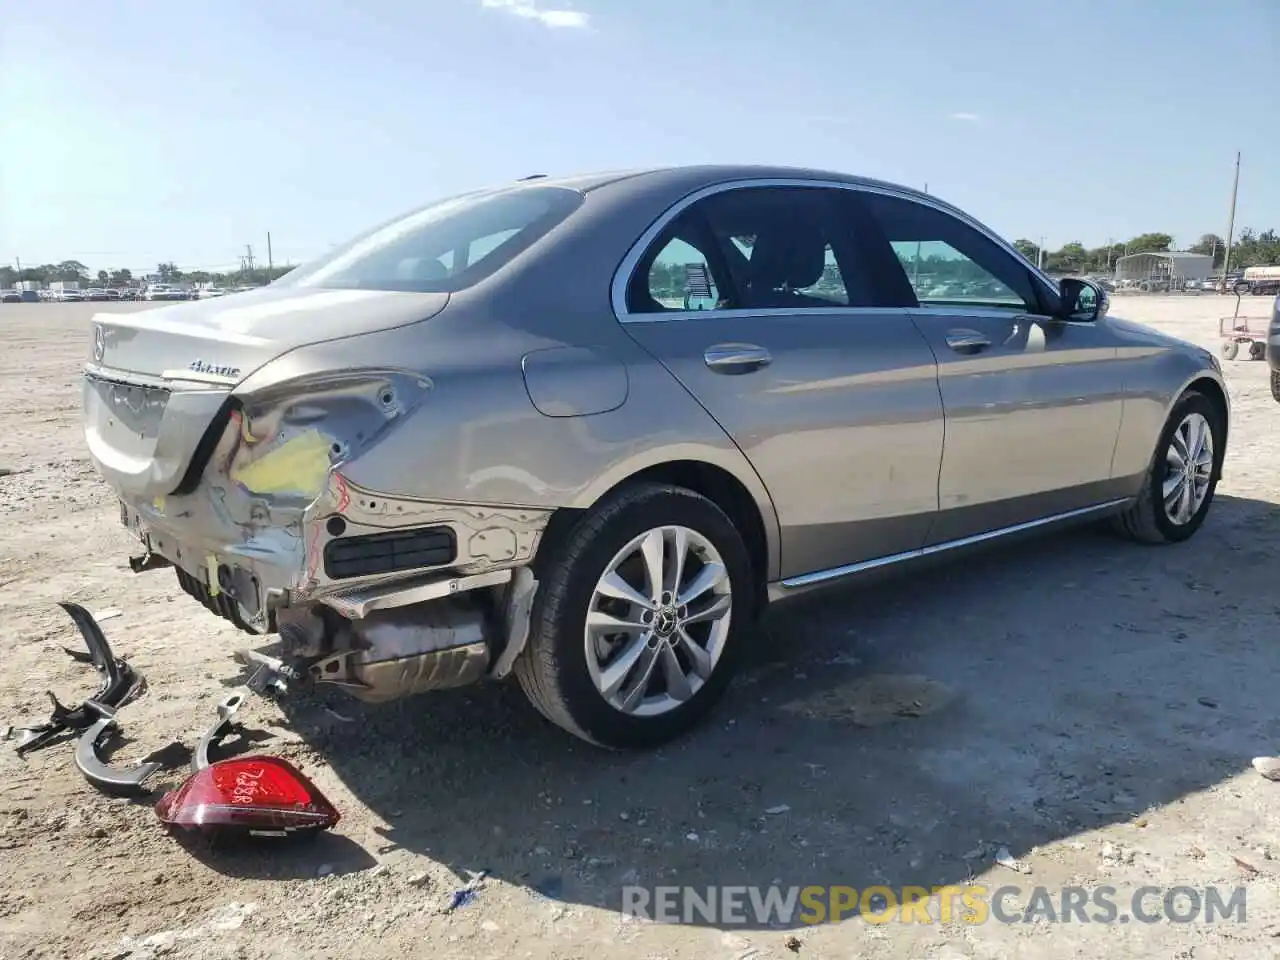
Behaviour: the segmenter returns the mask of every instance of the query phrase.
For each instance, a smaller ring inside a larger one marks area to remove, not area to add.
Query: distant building
[[[1120,257],[1116,261],[1114,279],[1118,282],[1129,281],[1133,282],[1152,281],[1168,282],[1173,287],[1189,280],[1201,281],[1214,276],[1213,258],[1208,255],[1185,252],[1143,252]]]

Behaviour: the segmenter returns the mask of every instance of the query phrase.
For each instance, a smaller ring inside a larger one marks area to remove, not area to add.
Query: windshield
[[[276,283],[286,286],[417,292],[453,292],[464,288],[491,274],[575,211],[584,199],[578,191],[562,187],[534,186],[473,193],[441,201],[370,231],[320,259],[287,274]]]

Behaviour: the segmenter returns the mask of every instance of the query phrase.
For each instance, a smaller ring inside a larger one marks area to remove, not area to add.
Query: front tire
[[[513,671],[529,699],[544,716],[569,732],[596,745],[613,748],[654,747],[681,735],[704,717],[724,693],[736,666],[744,634],[755,617],[754,574],[747,549],[732,522],[712,501],[687,489],[661,484],[641,484],[618,491],[586,514],[552,549],[542,566],[542,586],[536,597],[528,643]]]
[[[1114,529],[1129,539],[1145,544],[1161,544],[1185,541],[1195,534],[1204,521],[1213,499],[1225,450],[1225,424],[1218,408],[1203,394],[1190,389],[1174,406],[1159,439],[1147,479],[1136,503],[1113,520]]]

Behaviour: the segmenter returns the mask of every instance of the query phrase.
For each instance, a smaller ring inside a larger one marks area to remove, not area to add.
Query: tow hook
[[[51,691],[46,692],[53,706],[50,718],[43,723],[20,729],[16,752],[23,755],[47,745],[67,731],[91,729],[101,722],[103,707],[112,713],[141,695],[146,689],[146,679],[125,661],[115,657],[99,625],[86,608],[71,602],[59,602],[59,606],[67,612],[80,632],[88,651],[87,655],[67,649],[68,653],[78,661],[91,663],[102,676],[102,683],[97,693],[75,708],[64,706]]]

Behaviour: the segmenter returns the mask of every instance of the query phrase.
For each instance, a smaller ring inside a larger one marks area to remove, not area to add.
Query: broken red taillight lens
[[[246,833],[253,836],[280,837],[319,832],[333,827],[340,819],[338,811],[303,773],[283,758],[267,756],[250,756],[219,761],[195,773],[180,786],[161,797],[155,808],[161,821],[171,827],[201,832]]]

